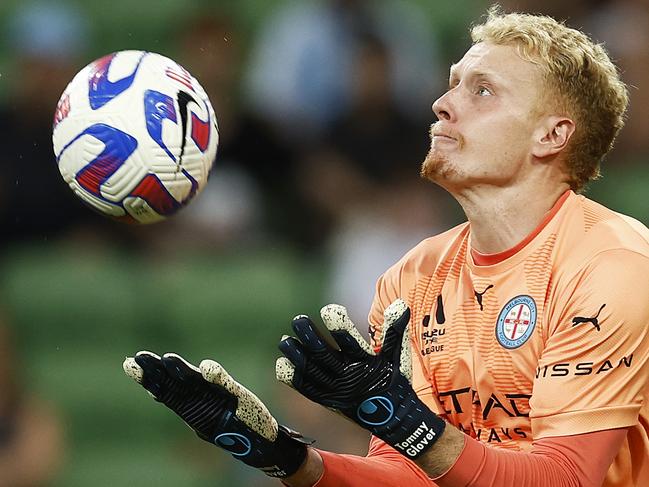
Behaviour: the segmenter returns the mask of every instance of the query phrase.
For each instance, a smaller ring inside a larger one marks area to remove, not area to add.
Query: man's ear
[[[551,116],[546,119],[545,123],[536,130],[532,154],[538,158],[544,158],[555,155],[564,150],[575,131],[575,124],[571,118],[556,116]]]

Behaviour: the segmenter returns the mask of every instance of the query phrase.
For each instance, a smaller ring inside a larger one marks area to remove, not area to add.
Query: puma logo
[[[597,331],[600,331],[600,326],[598,320],[599,315],[606,304],[603,304],[597,313],[594,317],[574,317],[572,320],[572,325],[573,327],[580,324],[585,323],[590,323],[594,326]]]
[[[495,285],[491,284],[490,285],[486,287],[484,291],[480,293],[474,290],[474,294],[478,303],[480,307],[480,310],[483,311],[483,295],[490,289],[494,287],[494,286]]]

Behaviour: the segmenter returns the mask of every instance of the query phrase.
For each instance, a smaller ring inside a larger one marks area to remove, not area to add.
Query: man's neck
[[[570,187],[563,183],[550,191],[533,191],[526,188],[509,188],[479,187],[454,195],[462,207],[467,217],[471,227],[471,240],[473,249],[484,254],[493,254],[503,252],[516,246],[538,227],[547,213],[557,201]]]

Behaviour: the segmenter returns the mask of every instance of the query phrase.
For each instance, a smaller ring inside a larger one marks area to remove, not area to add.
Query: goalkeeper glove
[[[283,478],[295,473],[306,458],[307,451],[306,442],[300,434],[278,424],[266,407],[254,394],[233,379],[216,361],[203,360],[198,369],[176,354],[165,354],[162,358],[145,350],[124,361],[123,367],[126,374],[144,387],[154,398],[172,410],[204,440],[214,444],[231,453],[233,457],[261,470],[268,476]]]
[[[429,409],[417,396],[411,386],[411,350],[407,330],[411,312],[403,300],[397,300],[385,309],[382,346],[379,353],[375,353],[350,320],[344,307],[334,304],[326,306],[321,310],[322,319],[339,348],[334,348],[319,335],[313,322],[305,315],[295,317],[292,326],[298,338],[284,337],[280,343],[279,348],[285,356],[278,359],[276,365],[277,379],[292,387],[311,400],[341,413],[387,443],[408,458],[415,459],[423,453],[437,440],[444,430],[446,423]]]

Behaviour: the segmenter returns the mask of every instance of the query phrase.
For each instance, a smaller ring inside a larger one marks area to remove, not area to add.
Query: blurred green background
[[[469,47],[468,25],[479,20],[490,3],[474,0],[321,1],[238,0],[234,1],[140,0],[48,1],[4,0],[0,5],[0,24],[4,39],[0,46],[0,137],[4,170],[0,184],[3,237],[0,259],[0,299],[2,324],[7,331],[5,361],[0,364],[0,487],[72,487],[133,485],[196,486],[278,485],[199,441],[182,423],[124,376],[120,366],[125,356],[142,349],[177,352],[195,363],[206,357],[216,359],[267,403],[278,419],[316,438],[320,447],[364,454],[367,435],[274,383],[276,344],[296,313],[317,314],[320,307],[333,300],[349,306],[353,317],[363,326],[377,276],[416,242],[462,221],[457,206],[444,193],[417,179],[417,167],[426,150],[428,125],[434,120],[429,107],[445,85],[449,66]],[[222,144],[208,189],[192,205],[168,221],[149,227],[129,227],[109,221],[83,208],[59,178],[49,143],[51,119],[58,96],[74,73],[98,56],[121,49],[153,50],[176,59],[198,77],[210,95],[220,122]],[[578,1],[572,2],[501,2],[506,7],[546,12],[585,29],[607,44],[622,68],[625,79],[633,88],[628,128],[603,168],[604,178],[590,186],[587,195],[649,224],[647,153],[649,149],[645,99],[649,71],[648,32],[635,24],[646,15],[646,2]],[[342,49],[361,54],[338,97],[341,107],[332,114],[322,107],[322,118],[263,104],[274,97],[253,81],[264,77],[263,49],[279,48],[277,71],[283,54],[314,40],[294,22],[295,37],[282,41],[282,30],[272,31],[284,14],[307,5],[335,5],[340,24],[363,25]],[[10,427],[23,403],[41,404],[55,429],[51,464],[34,483],[3,483],[3,466],[11,465]],[[399,97],[397,81],[388,86],[381,75],[405,73],[413,65],[430,69],[414,97]],[[395,11],[415,20],[432,36],[422,43],[414,24],[385,21],[385,11]],[[382,20],[373,24],[353,9],[360,4]],[[413,33],[411,48],[398,51],[398,37]],[[616,33],[631,33],[634,41],[621,45]]]

